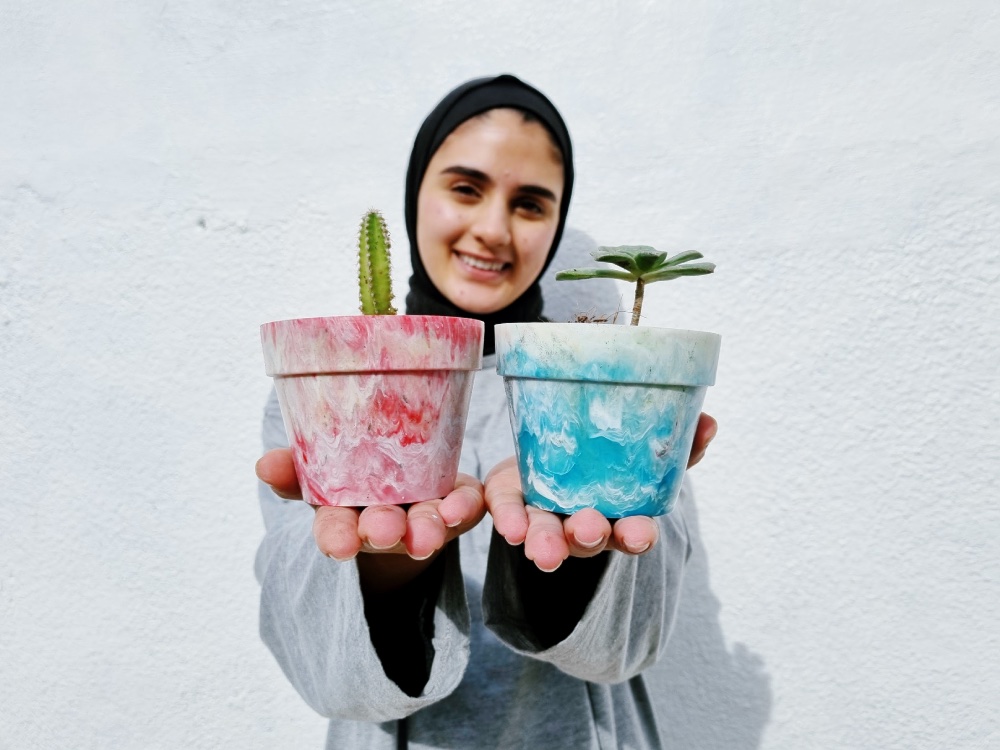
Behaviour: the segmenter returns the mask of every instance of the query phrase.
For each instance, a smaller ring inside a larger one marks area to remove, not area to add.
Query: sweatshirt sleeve
[[[524,559],[523,546],[513,547],[495,534],[491,544],[483,596],[484,622],[501,641],[518,653],[552,664],[567,674],[595,683],[616,683],[629,680],[656,662],[665,650],[675,618],[686,561],[690,554],[690,542],[683,514],[688,489],[686,482],[672,512],[659,518],[660,540],[648,553],[634,557],[611,551],[597,558],[575,561],[581,579],[593,574],[594,584],[567,586],[551,573],[538,584],[531,562]],[[564,620],[568,611],[577,621],[569,622],[555,643],[540,623]],[[524,589],[530,574],[542,590],[529,592]],[[567,590],[581,599],[567,602]],[[551,587],[550,595],[546,595],[545,586]],[[604,566],[595,571],[588,566]]]
[[[255,572],[261,586],[260,635],[295,688],[312,708],[323,716],[379,723],[402,718],[449,695],[460,683],[469,658],[469,613],[456,544],[447,547],[431,628],[432,661],[429,676],[420,696],[409,696],[389,678],[370,637],[356,562],[339,562],[326,558],[318,549],[312,536],[313,509],[303,502],[282,500],[261,482],[258,493],[265,524],[265,535],[256,555]],[[263,433],[265,450],[288,446],[277,400],[273,390],[265,410]]]

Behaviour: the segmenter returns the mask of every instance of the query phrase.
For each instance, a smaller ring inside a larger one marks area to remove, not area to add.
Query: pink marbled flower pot
[[[312,505],[353,506],[411,503],[443,497],[454,489],[475,370],[481,369],[484,323],[457,317],[390,315],[294,319],[267,323],[260,326],[266,373],[273,377],[304,500]]]

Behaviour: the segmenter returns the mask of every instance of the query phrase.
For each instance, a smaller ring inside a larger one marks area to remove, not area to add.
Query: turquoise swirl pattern
[[[712,333],[595,325],[535,323],[497,326],[497,368],[505,383],[524,495],[529,504],[561,514],[593,507],[610,519],[639,514],[653,516],[669,513],[678,494],[707,387],[714,383],[721,337]]]

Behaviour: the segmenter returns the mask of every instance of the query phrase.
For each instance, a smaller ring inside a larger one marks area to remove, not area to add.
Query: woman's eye
[[[537,201],[530,199],[523,199],[516,201],[516,206],[518,209],[534,215],[543,215],[545,211],[544,207]]]
[[[466,196],[479,196],[479,191],[474,186],[467,184],[457,184],[452,186],[451,190],[456,193]]]

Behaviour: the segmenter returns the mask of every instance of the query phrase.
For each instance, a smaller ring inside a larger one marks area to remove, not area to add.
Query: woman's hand
[[[515,457],[511,457],[497,465],[487,476],[485,484],[485,499],[496,529],[511,545],[525,544],[525,557],[535,562],[539,569],[550,572],[558,568],[567,557],[591,557],[610,548],[628,554],[642,554],[653,548],[659,539],[658,524],[652,517],[636,516],[610,521],[594,509],[584,509],[567,517],[525,505]],[[718,428],[716,420],[703,412],[700,417],[688,465],[693,466],[702,459]]]
[[[718,425],[717,420],[705,413],[701,413],[697,427],[688,464],[689,469],[701,461],[704,457],[711,442],[715,437],[718,431]]]
[[[378,505],[359,508],[340,506],[316,506],[313,532],[318,548],[326,555],[341,562],[365,553],[357,559],[363,587],[373,592],[393,589],[408,582],[425,569],[447,543],[474,527],[483,519],[486,509],[482,484],[472,476],[459,473],[454,491],[444,498],[416,503],[409,506]],[[290,449],[275,449],[264,454],[256,465],[257,476],[282,498],[301,500],[302,495],[296,475]]]

